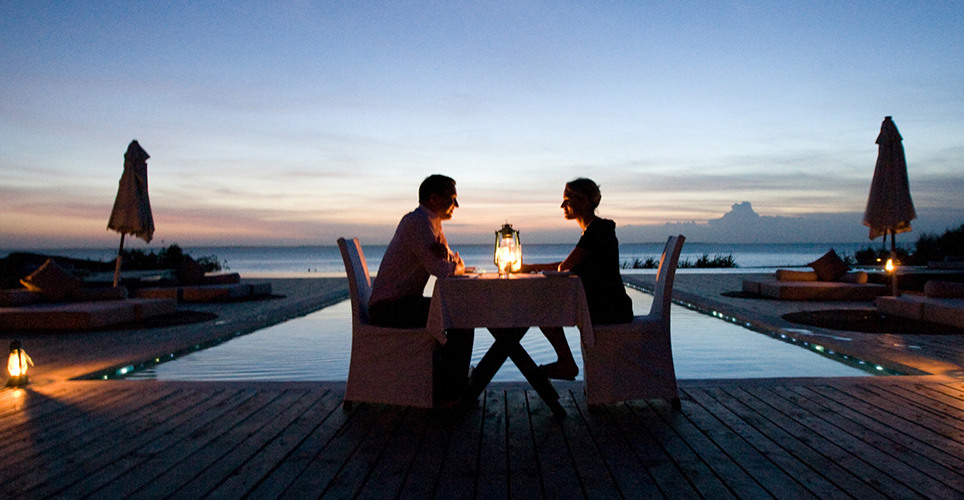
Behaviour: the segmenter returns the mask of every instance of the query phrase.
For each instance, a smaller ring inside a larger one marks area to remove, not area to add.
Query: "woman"
[[[619,271],[619,254],[614,222],[594,215],[602,196],[595,182],[586,178],[578,178],[566,184],[563,195],[562,207],[566,219],[577,221],[584,232],[576,246],[563,262],[548,264],[524,264],[520,272],[549,271],[570,271],[580,277],[583,283],[591,319],[594,324],[629,323],[633,317],[632,302],[625,290]],[[549,378],[573,380],[578,373],[578,369],[561,327],[544,327],[542,330],[557,354],[557,361],[540,367]]]

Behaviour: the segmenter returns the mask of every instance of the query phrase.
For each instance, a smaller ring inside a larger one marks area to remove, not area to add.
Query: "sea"
[[[194,258],[214,257],[222,264],[222,270],[236,272],[249,277],[330,277],[345,276],[344,264],[337,246],[318,245],[314,246],[182,246],[183,250]],[[856,251],[872,246],[867,243],[746,244],[697,243],[686,242],[679,261],[694,263],[703,256],[732,258],[738,267],[727,269],[680,269],[679,273],[696,272],[767,272],[777,268],[805,267],[832,248],[841,256],[853,255]],[[110,262],[116,258],[116,248],[64,248],[60,249],[34,249],[0,250],[0,256],[4,257],[14,250],[54,256]],[[523,262],[535,263],[562,261],[574,247],[566,244],[523,244]],[[467,266],[474,266],[481,272],[495,271],[492,245],[451,245],[452,249],[460,254]],[[620,262],[630,268],[635,260],[658,259],[665,243],[622,243],[620,247]],[[386,249],[386,245],[364,245],[363,250],[370,272],[375,275]],[[640,270],[623,268],[623,274],[650,273],[655,270]],[[149,252],[159,250],[162,246],[137,247]]]

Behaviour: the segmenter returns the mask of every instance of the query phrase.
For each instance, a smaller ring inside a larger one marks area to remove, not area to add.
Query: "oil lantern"
[[[33,362],[23,349],[20,340],[13,340],[10,345],[10,353],[8,361],[8,372],[10,377],[7,383],[7,387],[22,387],[26,385],[28,380],[27,371],[28,365],[32,366]]]
[[[498,268],[500,276],[505,276],[510,272],[517,272],[521,269],[522,261],[522,256],[521,243],[518,231],[514,230],[510,224],[506,223],[501,229],[495,232],[494,263]]]

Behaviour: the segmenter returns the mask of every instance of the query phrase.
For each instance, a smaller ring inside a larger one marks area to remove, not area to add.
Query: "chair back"
[[[656,282],[654,288],[654,297],[649,316],[669,324],[673,285],[680,255],[685,239],[683,235],[669,237],[661,257],[658,269]]]
[[[340,237],[337,242],[342,255],[348,278],[352,310],[353,324],[369,324],[368,308],[371,291],[371,280],[362,248],[357,238],[349,240]]]

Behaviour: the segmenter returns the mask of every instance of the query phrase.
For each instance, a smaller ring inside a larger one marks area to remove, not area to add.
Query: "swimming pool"
[[[199,381],[345,381],[347,377],[351,338],[350,302],[346,300],[313,313],[211,346],[198,346],[195,352],[173,354],[99,375],[98,378]],[[672,340],[677,377],[683,379],[806,377],[841,377],[896,374],[873,364],[840,355],[816,345],[752,331],[724,318],[715,317],[674,304],[672,312]],[[538,365],[555,360],[552,348],[538,329],[530,329],[522,343]],[[477,364],[492,343],[492,338],[485,329],[476,329],[473,364]],[[652,301],[652,295],[628,288],[636,314],[648,313]],[[493,381],[523,381],[522,374],[508,361],[497,374]],[[578,365],[582,365],[579,333],[576,328],[565,328],[566,334]]]

